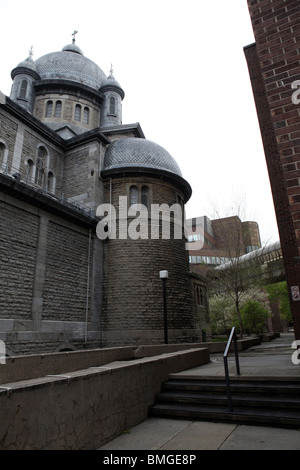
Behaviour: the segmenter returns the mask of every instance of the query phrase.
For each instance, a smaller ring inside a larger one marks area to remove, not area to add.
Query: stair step
[[[151,416],[182,418],[193,419],[203,419],[227,421],[236,421],[261,423],[270,424],[286,425],[300,428],[300,412],[274,409],[265,410],[261,408],[253,408],[249,407],[245,408],[239,407],[234,407],[234,410],[229,414],[227,406],[205,406],[186,404],[155,404],[150,408]]]
[[[251,392],[258,393],[264,393],[268,394],[272,391],[272,394],[280,394],[288,392],[290,394],[295,394],[300,396],[300,382],[274,382],[250,381],[230,380],[230,387],[231,391],[235,391],[247,393]],[[182,390],[200,391],[202,390],[219,391],[226,390],[226,385],[225,380],[218,380],[214,381],[204,380],[169,380],[162,384],[162,390],[173,390],[171,389]]]
[[[286,395],[277,395],[273,396],[259,395],[252,395],[232,393],[231,397],[233,405],[254,406],[260,406],[286,408],[295,408],[300,410],[300,397],[291,396],[287,399]],[[157,397],[157,402],[164,402],[168,401],[172,402],[193,403],[201,403],[228,404],[228,398],[226,393],[211,393],[205,392],[201,393],[193,391],[171,391],[167,392],[165,391],[160,393]]]
[[[266,424],[295,427],[300,429],[300,381],[294,380],[278,380],[274,378],[267,381],[262,379],[255,380],[243,379],[239,377],[234,380],[230,380],[230,386],[233,411],[229,413],[226,382],[223,378],[196,379],[172,378],[162,384],[161,392],[157,395],[155,404],[148,409],[151,416],[182,418],[195,420],[200,419],[219,421],[232,421],[248,423]]]

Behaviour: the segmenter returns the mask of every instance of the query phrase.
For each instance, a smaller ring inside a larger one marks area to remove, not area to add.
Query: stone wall
[[[0,273],[0,319],[26,320],[31,319],[32,311],[32,294],[34,286],[34,278],[38,237],[39,218],[37,214],[33,214],[25,211],[0,199],[0,262],[1,266]]]
[[[88,345],[94,347],[100,345],[99,321],[101,306],[101,288],[97,290],[96,285],[101,286],[102,250],[98,247],[102,244],[93,231],[71,222],[66,221],[56,215],[49,213],[6,194],[0,193],[0,221],[1,225],[0,244],[0,279],[2,287],[0,291],[0,339],[5,341],[8,353],[27,353],[33,351],[53,351],[64,348],[71,349]]]

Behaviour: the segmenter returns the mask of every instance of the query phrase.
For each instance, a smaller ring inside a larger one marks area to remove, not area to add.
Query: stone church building
[[[171,214],[171,238],[162,238],[162,214],[157,221],[158,237],[128,236],[129,228],[138,224],[129,207],[138,203],[148,210],[147,221],[154,205],[183,206],[191,196],[191,189],[171,155],[159,145],[146,139],[139,123],[122,124],[122,103],[125,93],[111,72],[108,78],[98,65],[86,57],[74,41],[58,52],[48,53],[34,61],[31,54],[11,71],[12,82],[10,98],[0,93],[0,308],[0,339],[5,342],[7,354],[55,351],[136,344],[163,343],[164,327],[162,281],[159,277],[160,270],[168,270],[167,305],[169,342],[191,342],[201,340],[201,327],[198,316],[199,310],[193,303],[193,291],[198,281],[190,276],[186,238],[174,237],[176,220]],[[104,204],[114,206],[114,227],[108,223],[101,226],[101,219],[107,219],[107,213],[100,213]],[[112,236],[112,231],[118,234],[125,223],[127,237]],[[98,236],[106,231],[107,237]]]

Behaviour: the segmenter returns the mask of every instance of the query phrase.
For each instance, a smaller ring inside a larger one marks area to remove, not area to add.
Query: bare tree
[[[254,245],[248,244],[251,237],[250,231],[252,222],[242,222],[244,213],[244,203],[238,203],[230,211],[236,215],[224,217],[218,217],[212,220],[213,232],[219,248],[216,254],[226,262],[215,268],[210,270],[207,274],[210,280],[210,292],[218,293],[220,295],[225,294],[231,298],[235,308],[239,324],[240,336],[243,337],[243,327],[240,307],[244,296],[249,288],[260,283],[260,267],[253,257],[249,256],[248,262],[245,263],[243,256],[252,249],[259,248],[260,240],[258,245]]]

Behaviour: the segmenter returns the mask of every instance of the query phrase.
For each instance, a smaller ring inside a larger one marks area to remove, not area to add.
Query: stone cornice
[[[182,177],[176,174],[163,169],[154,168],[139,166],[133,166],[115,167],[111,167],[107,169],[101,171],[101,177],[104,179],[109,178],[132,177],[137,177],[146,176],[154,178],[163,181],[169,182],[179,189],[184,195],[184,202],[186,203],[190,198],[192,194],[192,189],[188,182]]]
[[[46,80],[38,80],[34,82],[34,87],[36,96],[51,93],[63,94],[67,94],[71,95],[88,100],[99,106],[101,105],[104,99],[104,95],[100,92],[98,92],[89,86],[68,80],[62,80],[54,79],[52,80],[48,79]]]
[[[70,203],[62,200],[40,190],[32,187],[10,176],[0,173],[0,190],[22,201],[23,203],[27,202],[46,211],[54,214],[81,226],[86,227],[95,228],[99,220],[92,214],[87,211],[78,209]]]

